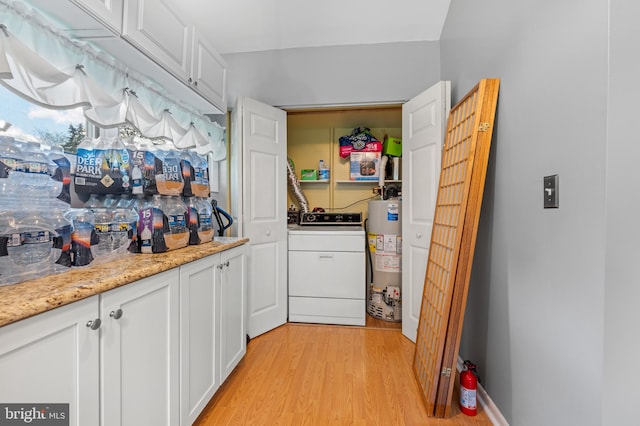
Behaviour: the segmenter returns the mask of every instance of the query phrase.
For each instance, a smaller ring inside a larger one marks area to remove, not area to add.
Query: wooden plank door
[[[455,369],[474,249],[490,144],[493,128],[499,83],[499,79],[483,79],[451,110],[448,122],[433,228],[427,264],[424,289],[414,356],[414,370],[430,415],[442,417],[448,416],[455,377]]]

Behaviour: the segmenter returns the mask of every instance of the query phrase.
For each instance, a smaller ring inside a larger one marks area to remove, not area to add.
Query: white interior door
[[[241,176],[241,204],[238,208],[241,213],[238,217],[238,235],[250,238],[250,250],[248,258],[248,335],[254,337],[285,323],[287,319],[287,243],[286,196],[286,112],[248,98],[239,98],[234,124],[241,130],[241,147],[242,169],[236,173]]]
[[[415,343],[419,317],[435,207],[441,167],[441,155],[448,116],[450,108],[450,81],[443,81],[436,84],[403,105],[402,112],[402,155],[403,197],[402,220],[402,296],[403,300],[402,319],[402,333]]]

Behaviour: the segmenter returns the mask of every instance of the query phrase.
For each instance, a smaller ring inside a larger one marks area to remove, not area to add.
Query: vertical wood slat
[[[437,417],[448,416],[451,402],[460,337],[480,211],[499,85],[499,79],[483,79],[450,112],[443,156],[433,229],[428,258],[414,357],[414,371],[429,413]],[[451,376],[441,375],[442,368],[451,370]]]

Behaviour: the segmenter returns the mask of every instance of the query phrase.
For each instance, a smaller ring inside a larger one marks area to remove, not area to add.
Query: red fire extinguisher
[[[476,401],[477,383],[477,379],[475,370],[476,366],[467,359],[464,363],[464,369],[460,374],[460,408],[463,413],[470,416],[475,416],[477,413]]]

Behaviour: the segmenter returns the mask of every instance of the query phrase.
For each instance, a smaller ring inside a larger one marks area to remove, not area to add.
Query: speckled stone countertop
[[[80,268],[73,268],[66,272],[6,286],[0,286],[0,327],[37,314],[119,287],[225,250],[247,243],[248,238],[216,237],[212,242],[157,254],[127,254],[116,260]]]

